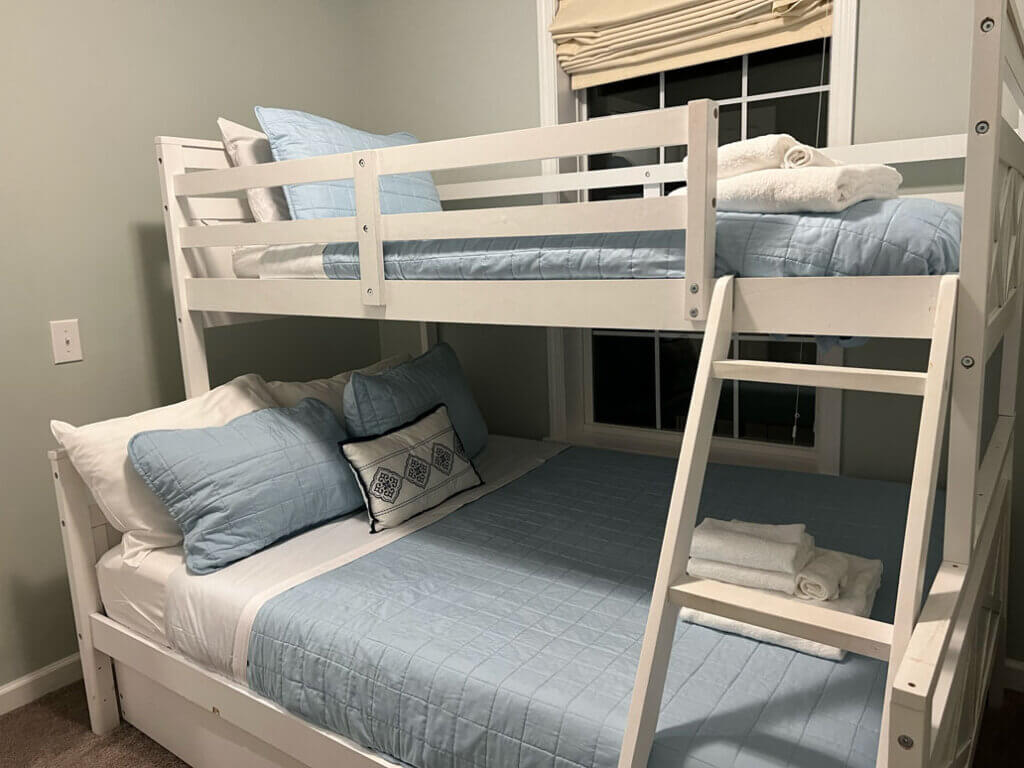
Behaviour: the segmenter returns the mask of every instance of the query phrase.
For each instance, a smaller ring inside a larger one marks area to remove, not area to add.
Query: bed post
[[[54,482],[67,569],[91,727],[94,733],[103,735],[116,729],[121,723],[111,658],[94,648],[90,615],[102,611],[97,575],[95,570],[96,550],[87,488],[64,452],[55,450],[48,453]]]
[[[716,220],[715,216],[717,179],[717,152],[719,109],[718,105],[706,98],[689,102],[687,116],[687,207],[686,238],[686,288],[684,305],[687,317],[695,321],[707,321],[714,281]]]
[[[179,228],[188,224],[181,202],[174,192],[174,177],[185,172],[186,166],[183,149],[179,141],[165,137],[156,137],[156,149],[172,283],[186,398],[206,393],[210,389],[206,353],[203,316],[201,312],[189,310],[185,285],[186,278],[192,276],[180,242]]]

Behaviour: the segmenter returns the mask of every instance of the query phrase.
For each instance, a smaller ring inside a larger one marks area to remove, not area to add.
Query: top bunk
[[[232,167],[222,142],[161,137],[156,140],[178,309],[233,321],[237,314],[304,315],[439,322],[702,331],[716,275],[735,274],[736,332],[929,338],[940,277],[978,261],[990,282],[986,312],[995,315],[1014,296],[1018,271],[1014,232],[1024,196],[1024,145],[1016,128],[1000,116],[973,122],[968,134],[827,148],[822,152],[838,162],[900,165],[965,159],[965,191],[921,191],[893,200],[868,200],[837,214],[765,214],[717,212],[718,106],[703,99],[681,107],[501,133]],[[447,209],[392,212],[382,203],[381,180],[403,175],[527,163],[558,158],[564,172],[438,185],[437,196]],[[243,195],[248,189],[347,181],[354,215],[255,223]],[[587,155],[680,145],[687,146],[688,162],[590,171],[576,170]],[[1024,63],[1015,12],[998,51],[1009,104],[1023,102]],[[587,201],[585,190],[635,184],[685,182],[687,186],[666,197]],[[273,280],[236,277],[231,254],[247,250],[280,266]],[[1005,232],[992,246],[971,251],[967,233],[995,218]],[[528,204],[480,207],[510,197]],[[802,236],[813,247],[793,250]]]

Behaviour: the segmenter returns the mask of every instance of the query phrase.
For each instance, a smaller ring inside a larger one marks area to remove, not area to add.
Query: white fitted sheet
[[[148,638],[170,647],[202,665],[244,682],[249,633],[257,611],[269,598],[319,573],[340,566],[424,526],[530,471],[564,448],[562,444],[491,435],[486,450],[474,461],[485,485],[470,490],[395,529],[371,535],[364,511],[358,512],[285,541],[206,576],[188,573],[181,547],[152,551],[137,569],[123,565],[118,547],[105,554],[97,564],[101,594],[108,616]]]

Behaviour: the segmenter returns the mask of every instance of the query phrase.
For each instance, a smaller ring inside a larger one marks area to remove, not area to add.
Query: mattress
[[[165,630],[164,615],[168,583],[176,570],[184,567],[184,554],[181,547],[152,550],[138,567],[130,567],[124,563],[122,546],[115,546],[104,554],[96,565],[101,599],[106,615],[151,640],[163,645],[169,645]]]
[[[893,275],[934,275],[958,271],[962,210],[956,206],[920,198],[863,201],[839,213],[765,214],[722,212],[717,215],[716,273],[753,277]],[[538,237],[461,239],[385,242],[384,247],[385,277],[394,280],[464,280],[682,278],[685,273],[685,230]],[[354,242],[241,248],[234,254],[237,277],[358,279],[358,248]]]

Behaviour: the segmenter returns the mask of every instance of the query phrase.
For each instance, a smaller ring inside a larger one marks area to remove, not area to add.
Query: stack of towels
[[[885,165],[869,164],[841,165],[815,148],[798,142],[789,134],[771,134],[720,146],[718,152],[717,210],[763,213],[815,212],[839,212],[865,199],[883,199],[895,197],[903,178],[895,169]],[[684,187],[670,194],[685,194]]]
[[[691,576],[721,581],[788,596],[788,599],[816,601],[823,607],[864,617],[869,616],[882,579],[882,562],[817,547],[804,524],[771,525],[706,518],[694,530],[687,572]],[[842,660],[846,652],[841,649],[700,611],[684,608],[680,614],[683,620],[833,660]]]

